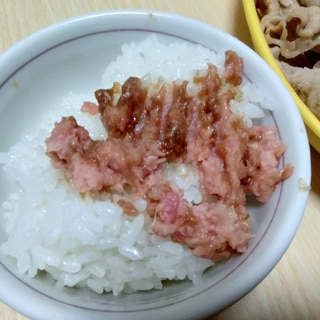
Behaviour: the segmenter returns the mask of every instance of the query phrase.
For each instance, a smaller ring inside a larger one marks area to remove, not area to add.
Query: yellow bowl
[[[270,50],[260,25],[260,20],[256,10],[255,0],[242,0],[243,5],[245,14],[255,51],[268,63],[279,76],[281,78],[293,97],[305,123],[307,131],[310,144],[320,153],[320,121],[310,110],[297,94],[290,84],[277,63]]]

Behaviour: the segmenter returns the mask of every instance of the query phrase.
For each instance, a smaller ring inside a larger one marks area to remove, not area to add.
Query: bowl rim
[[[320,121],[310,110],[307,106],[302,100],[293,88],[289,82],[274,58],[265,38],[264,34],[261,28],[260,21],[258,14],[256,9],[255,0],[242,0],[244,11],[251,36],[253,43],[254,48],[261,56],[274,70],[282,80],[288,89],[290,93],[293,97],[300,112],[307,128],[310,144],[320,153]]]
[[[11,53],[15,53],[16,50],[20,50],[25,47],[29,47],[40,39],[44,39],[48,31],[52,33],[57,27],[61,29],[67,25],[69,29],[75,23],[82,23],[86,21],[87,25],[90,20],[103,17],[104,20],[107,16],[113,15],[116,17],[126,15],[139,15],[145,17],[151,14],[157,16],[163,20],[168,19],[179,19],[183,26],[187,23],[193,24],[196,27],[207,28],[210,32],[214,31],[217,34],[222,35],[237,42],[243,50],[247,46],[246,50],[250,49],[254,55],[259,61],[264,62],[252,49],[231,35],[209,24],[191,18],[176,14],[152,10],[111,10],[109,11],[96,12],[79,16],[61,21],[37,31],[25,38],[9,49],[5,55],[0,57],[0,66],[2,60],[12,59]],[[308,195],[306,191],[303,195],[299,196],[300,200],[296,207],[299,208],[299,218],[289,222],[290,228],[290,232],[288,237],[285,237],[285,241],[279,245],[276,254],[274,255],[262,266],[257,275],[252,278],[250,283],[245,279],[239,279],[239,283],[241,283],[241,289],[232,293],[224,302],[219,311],[235,302],[259,283],[271,270],[273,266],[277,263],[284,253],[292,240],[302,218]],[[18,309],[21,308],[18,301],[11,301],[11,305]],[[308,179],[310,179],[310,160],[309,165],[304,176]],[[308,154],[303,154],[302,156],[306,161],[308,158]],[[35,310],[27,310],[31,314],[35,315]],[[11,285],[9,279],[5,279],[8,280],[7,285]],[[207,306],[206,313],[211,306]],[[270,75],[272,70],[272,69],[270,68]],[[0,269],[0,277],[1,275],[1,267]],[[279,84],[282,86],[279,79]]]

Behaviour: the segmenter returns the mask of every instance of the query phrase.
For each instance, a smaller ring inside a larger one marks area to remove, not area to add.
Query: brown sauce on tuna
[[[115,83],[111,89],[100,89],[95,92],[97,108],[89,104],[87,110],[98,110],[109,137],[104,141],[93,141],[84,127],[79,126],[73,117],[64,118],[56,124],[47,142],[47,155],[51,158],[53,167],[64,170],[67,178],[79,192],[111,192],[122,193],[129,188],[133,199],[144,198],[147,202],[147,214],[154,219],[152,231],[159,235],[187,245],[195,255],[215,260],[227,257],[231,254],[244,252],[251,237],[251,227],[249,214],[246,207],[246,195],[251,194],[260,202],[267,202],[277,185],[292,174],[293,168],[288,164],[283,169],[278,168],[279,161],[286,148],[277,137],[277,131],[273,128],[261,126],[247,127],[242,118],[233,114],[230,108],[230,102],[239,90],[242,79],[243,61],[237,54],[227,50],[226,54],[224,75],[220,76],[215,66],[209,64],[206,72],[195,76],[194,83],[198,88],[194,94],[187,93],[188,81],[165,82],[157,86],[144,87],[140,78],[131,77],[122,85]],[[188,203],[182,196],[182,191],[167,182],[162,172],[161,165],[166,162],[191,164],[196,169],[199,176],[203,201],[199,204]],[[136,215],[136,211],[130,202],[122,200],[118,203],[128,215]]]

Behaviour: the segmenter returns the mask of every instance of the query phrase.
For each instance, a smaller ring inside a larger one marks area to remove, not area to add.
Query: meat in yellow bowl
[[[307,130],[310,144],[320,153],[320,98],[317,102],[318,91],[316,82],[320,77],[316,77],[317,71],[317,62],[315,61],[319,55],[317,52],[317,39],[320,38],[318,25],[314,21],[313,17],[316,17],[317,9],[320,13],[319,3],[317,6],[317,1],[283,1],[277,0],[271,1],[243,0],[243,5],[248,25],[255,50],[262,56],[281,78],[287,87],[294,99],[305,123]],[[314,13],[310,15],[310,10]],[[264,16],[264,21],[260,20]]]

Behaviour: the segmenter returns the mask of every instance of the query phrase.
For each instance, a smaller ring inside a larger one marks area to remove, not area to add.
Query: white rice
[[[7,239],[0,247],[1,253],[14,259],[19,272],[34,278],[41,270],[48,272],[59,286],[72,286],[87,287],[98,293],[111,292],[116,295],[121,292],[128,293],[139,290],[162,289],[162,280],[180,280],[187,279],[196,282],[207,268],[214,265],[212,261],[194,257],[189,249],[182,245],[154,235],[151,231],[152,221],[144,211],[146,204],[142,199],[134,204],[141,214],[132,218],[123,214],[121,208],[107,194],[101,199],[92,199],[89,195],[83,198],[65,181],[63,173],[52,168],[49,158],[45,154],[45,138],[49,136],[54,123],[63,116],[74,115],[78,123],[87,127],[93,139],[104,139],[106,134],[98,116],[93,116],[80,112],[80,107],[85,97],[71,93],[62,100],[61,106],[42,118],[37,135],[26,136],[7,152],[0,153],[0,163],[7,177],[15,183],[15,189],[2,204],[1,213],[4,219]],[[222,68],[224,60],[224,53],[218,54],[199,46],[183,44],[162,45],[153,36],[141,43],[124,45],[122,55],[108,66],[103,76],[102,83],[103,87],[111,87],[114,80],[122,82],[130,76],[145,77],[145,81],[155,81],[161,76],[169,80],[180,79],[191,79],[195,70],[206,69],[209,61]],[[167,166],[166,173],[169,179],[185,191],[185,197],[189,202],[201,203],[201,195],[197,187],[198,179],[187,166],[183,165],[177,168]],[[253,112],[252,117],[262,118],[264,114],[258,100],[254,96],[248,104],[247,94],[253,91],[250,84],[245,84],[246,100],[233,103],[234,112]]]

